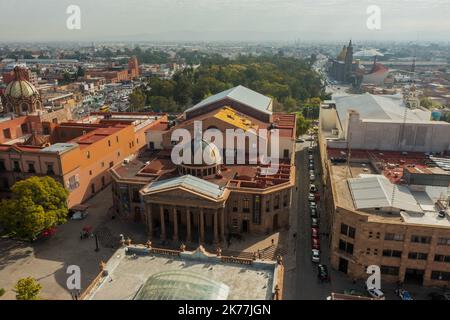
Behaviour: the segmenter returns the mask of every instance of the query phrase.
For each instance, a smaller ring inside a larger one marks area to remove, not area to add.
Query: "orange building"
[[[16,140],[3,138],[0,148],[0,193],[3,197],[8,196],[10,187],[17,181],[36,175],[47,175],[51,176],[63,184],[70,191],[68,203],[69,207],[79,204],[91,197],[104,188],[110,183],[109,169],[131,155],[136,154],[146,145],[145,138],[145,132],[161,121],[167,121],[167,115],[148,113],[132,114],[122,113],[121,114],[93,115],[80,122],[68,122],[55,125],[51,129],[50,134],[45,135],[34,132],[24,135],[22,125],[27,123],[25,117],[0,123],[3,128],[10,124],[11,138],[13,133]]]

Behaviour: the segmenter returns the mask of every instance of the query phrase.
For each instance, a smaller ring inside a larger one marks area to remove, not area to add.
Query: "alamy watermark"
[[[72,30],[80,30],[81,28],[81,8],[77,5],[71,5],[67,7],[66,12],[69,16],[66,21],[66,25],[67,29]]]
[[[381,9],[379,6],[375,5],[369,5],[366,10],[366,14],[369,15],[366,21],[366,25],[369,30],[380,30],[381,28]]]
[[[270,130],[264,129],[255,130],[251,129],[245,131],[241,129],[225,129],[225,138],[221,130],[214,128],[210,128],[203,132],[201,121],[194,121],[194,138],[187,129],[180,128],[176,129],[172,132],[171,141],[175,144],[172,150],[171,157],[173,163],[177,165],[184,164],[202,165],[223,164],[231,165],[238,164],[245,164],[262,165],[261,172],[264,175],[274,175],[278,173],[279,165],[279,129],[274,129]],[[225,149],[225,155],[224,160],[222,155]],[[267,153],[270,147],[270,154]]]

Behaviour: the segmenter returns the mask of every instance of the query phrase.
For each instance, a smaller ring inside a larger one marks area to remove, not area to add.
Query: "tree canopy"
[[[27,278],[20,279],[15,286],[16,295],[16,299],[19,300],[38,300],[39,298],[39,294],[42,288],[42,287],[35,279],[31,277],[27,277]]]
[[[17,182],[12,188],[12,198],[0,201],[0,223],[6,230],[10,234],[17,237],[32,240],[44,230],[65,222],[68,211],[67,205],[68,191],[58,182],[50,177],[33,177]]]
[[[174,75],[173,79],[165,80],[154,78],[150,79],[145,87],[146,100],[154,110],[171,112],[175,111],[182,111],[191,105],[197,103],[211,95],[238,85],[242,85],[273,98],[279,103],[280,111],[294,112],[299,110],[302,103],[312,98],[321,99],[325,94],[319,75],[310,67],[310,61],[278,56],[262,56],[258,57],[246,56],[241,56],[233,60],[215,56],[203,57],[197,54],[193,59],[201,60],[201,66],[195,69],[189,67]],[[157,102],[162,102],[171,109],[167,110],[162,106],[156,105]],[[175,105],[166,102],[169,101],[173,101]]]

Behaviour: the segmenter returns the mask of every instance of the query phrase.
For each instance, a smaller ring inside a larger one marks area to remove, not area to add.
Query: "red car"
[[[314,227],[312,229],[311,227],[311,232],[312,238],[320,239],[318,238],[320,238],[319,233],[319,229]]]
[[[313,250],[314,249],[320,250],[320,240],[317,238],[312,238],[311,242]]]

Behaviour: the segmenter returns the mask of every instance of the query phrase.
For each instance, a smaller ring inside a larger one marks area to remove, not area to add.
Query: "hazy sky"
[[[69,41],[130,40],[254,40],[346,40],[350,38],[357,40],[437,40],[450,41],[450,0],[244,0],[0,0],[0,41],[30,41],[65,40]],[[66,8],[72,4],[81,7],[81,30],[69,30],[66,26],[67,17]],[[366,12],[368,5],[378,5],[381,10],[381,30],[369,30],[365,24],[369,15]]]

